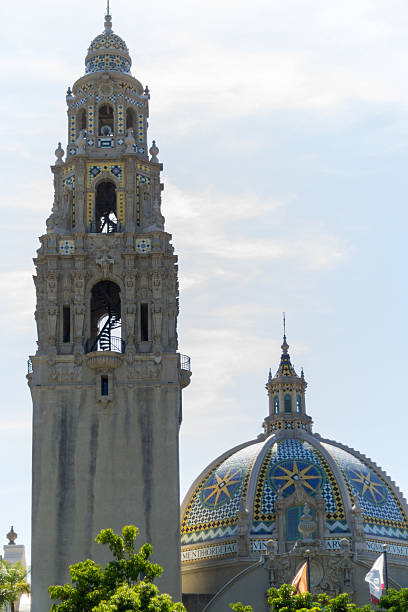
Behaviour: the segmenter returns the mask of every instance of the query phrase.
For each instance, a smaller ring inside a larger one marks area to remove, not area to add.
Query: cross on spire
[[[110,15],[110,4],[109,0],[107,0],[107,15]]]

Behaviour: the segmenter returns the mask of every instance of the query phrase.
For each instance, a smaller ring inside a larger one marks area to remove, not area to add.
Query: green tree
[[[391,612],[408,612],[408,588],[403,588],[399,590],[392,589],[388,589],[387,593],[381,597],[377,608],[384,610],[388,610]]]
[[[144,544],[137,553],[135,549],[135,541],[139,530],[132,525],[123,527],[121,535],[115,534],[112,529],[102,530],[96,538],[96,542],[106,545],[111,551],[113,558],[104,568],[90,559],[70,566],[69,570],[72,584],[50,586],[49,591],[51,599],[60,601],[51,605],[51,612],[127,612],[131,611],[154,612],[185,612],[184,605],[173,602],[170,595],[161,593],[153,581],[164,569],[148,560],[153,550],[150,544]]]
[[[27,580],[27,569],[20,563],[16,563],[12,564],[4,560],[0,560],[0,609],[7,604],[10,604],[12,612],[14,612],[15,604],[21,595],[30,593],[30,586]]]
[[[359,608],[354,604],[350,602],[349,595],[344,593],[332,598],[324,594],[319,594],[315,601],[310,593],[297,593],[295,587],[285,584],[278,589],[274,588],[268,589],[268,602],[270,606],[270,612],[289,612],[293,611],[306,612],[306,611],[319,612],[324,610],[324,612],[372,612],[372,608],[368,605]],[[239,602],[230,605],[235,612],[253,612],[252,607]],[[408,611],[408,608],[403,609]]]

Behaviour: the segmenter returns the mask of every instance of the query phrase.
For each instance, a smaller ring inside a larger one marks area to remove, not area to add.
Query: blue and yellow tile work
[[[345,518],[344,506],[340,490],[332,471],[323,455],[307,441],[289,438],[272,445],[265,457],[259,472],[253,506],[253,513],[252,534],[270,533],[274,530],[275,516],[274,504],[279,490],[283,497],[287,497],[294,492],[296,482],[299,482],[307,494],[313,497],[321,493],[325,501],[326,517],[326,527],[330,533],[344,533],[348,528]]]
[[[251,468],[262,444],[254,444],[236,452],[222,461],[207,473],[194,492],[186,508],[182,519],[181,534],[181,544],[187,544],[195,542],[202,542],[231,536],[236,534],[237,526],[237,515],[240,508],[241,500],[246,494]]]
[[[323,445],[339,466],[346,482],[351,497],[357,496],[364,513],[364,529],[367,535],[387,536],[408,541],[408,521],[401,504],[389,485],[384,481],[383,477],[350,452],[328,443],[324,443]]]

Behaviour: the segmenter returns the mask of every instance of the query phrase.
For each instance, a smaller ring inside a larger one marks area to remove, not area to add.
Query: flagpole
[[[307,561],[307,588],[309,593],[311,593],[310,571],[310,550],[308,549],[304,552],[306,552]]]
[[[387,593],[388,589],[388,575],[387,556],[387,545],[385,544],[383,545],[384,565],[384,578],[385,594]]]

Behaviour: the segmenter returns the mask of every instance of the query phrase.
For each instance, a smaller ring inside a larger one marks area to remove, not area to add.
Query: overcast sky
[[[265,386],[268,369],[276,370],[280,356],[282,310],[286,312],[290,354],[298,372],[303,365],[308,383],[307,411],[314,419],[314,431],[358,449],[383,467],[407,495],[406,444],[408,393],[405,389],[407,362],[407,194],[408,128],[408,5],[406,0],[257,0],[157,1],[151,3],[111,0],[114,31],[125,39],[133,59],[132,74],[151,89],[150,138],[157,141],[164,166],[163,212],[179,259],[180,283],[179,351],[192,356],[192,384],[184,391],[181,439],[182,497],[198,473],[221,452],[260,433],[267,406]],[[0,439],[0,544],[12,523],[22,542],[29,548],[30,512],[31,399],[25,378],[27,356],[35,352],[33,259],[52,204],[52,177],[49,169],[59,139],[66,145],[66,88],[84,73],[84,60],[89,43],[103,28],[105,0],[17,1],[2,4],[1,104],[1,208],[2,240],[0,313],[2,325]]]

